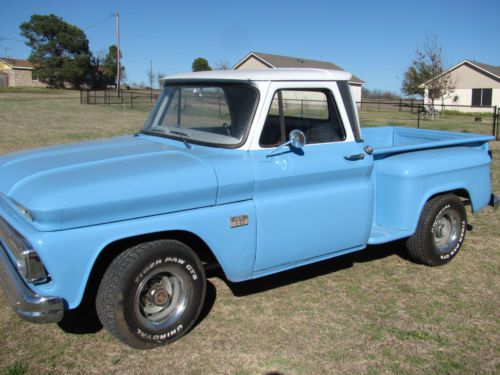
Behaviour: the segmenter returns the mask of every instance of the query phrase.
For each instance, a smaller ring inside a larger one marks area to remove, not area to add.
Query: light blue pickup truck
[[[473,213],[489,205],[498,206],[498,197],[491,193],[490,170],[492,156],[488,144],[493,136],[391,127],[361,129],[348,82],[351,76],[346,72],[310,69],[274,69],[253,71],[198,72],[169,77],[143,129],[133,136],[20,152],[0,157],[0,280],[9,303],[22,318],[34,322],[59,322],[85,298],[90,298],[104,327],[121,341],[135,348],[150,348],[173,341],[189,331],[199,315],[205,296],[207,267],[219,266],[230,282],[248,280],[366,248],[370,244],[379,244],[405,238],[409,254],[415,261],[431,266],[443,265],[456,256],[464,240],[467,228],[465,205],[470,204]]]

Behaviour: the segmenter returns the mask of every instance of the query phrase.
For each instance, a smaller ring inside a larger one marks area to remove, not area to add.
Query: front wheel
[[[409,255],[416,261],[431,266],[435,266],[442,265],[448,262],[456,256],[464,241],[467,226],[466,213],[462,202],[455,194],[446,194],[430,199],[424,206],[416,231],[413,236],[408,239],[406,244]]]
[[[148,349],[174,341],[188,332],[198,317],[204,301],[206,286],[206,280],[203,267],[198,257],[189,247],[180,242],[172,240],[160,240],[141,244],[131,248],[122,253],[111,263],[102,280],[98,291],[96,303],[99,317],[104,327],[114,336],[129,346],[140,349]]]

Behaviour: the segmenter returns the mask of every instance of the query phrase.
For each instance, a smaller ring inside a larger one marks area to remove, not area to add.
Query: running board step
[[[411,236],[414,231],[405,229],[406,230],[385,227],[378,225],[373,225],[369,237],[368,244],[380,244],[390,242],[399,239]]]

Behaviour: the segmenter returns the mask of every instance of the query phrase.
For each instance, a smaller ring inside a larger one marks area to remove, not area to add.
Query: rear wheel
[[[198,317],[204,301],[206,286],[206,280],[203,267],[198,257],[189,247],[180,242],[171,240],[160,240],[142,244],[126,250],[113,261],[106,272],[99,287],[96,304],[99,317],[104,327],[117,338],[131,347],[142,349],[151,348],[171,342],[179,338],[189,331]]]
[[[465,238],[467,223],[465,209],[460,199],[455,194],[445,194],[431,199],[424,206],[415,234],[407,240],[406,246],[410,256],[416,261],[431,266],[436,266],[444,264],[448,262],[456,256],[462,245]]]

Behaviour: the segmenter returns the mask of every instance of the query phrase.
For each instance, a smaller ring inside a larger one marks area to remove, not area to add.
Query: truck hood
[[[198,152],[171,146],[142,137],[122,137],[108,140],[53,147],[39,150],[11,154],[0,158],[0,191],[11,202],[16,202],[28,209],[34,219],[34,225],[37,229],[47,231],[58,230],[105,223],[214,205],[216,201],[217,189],[217,180],[214,170]]]

